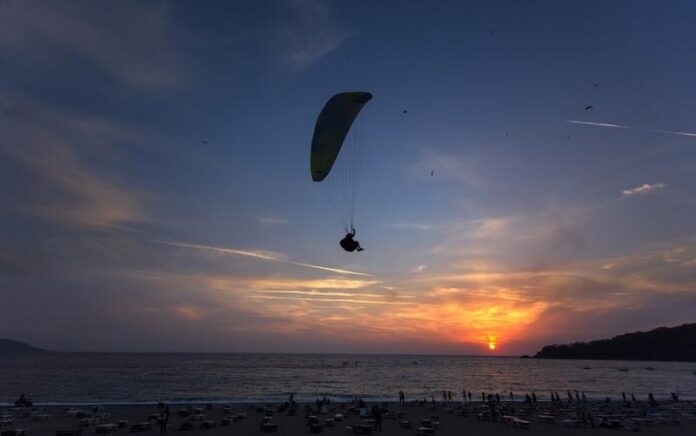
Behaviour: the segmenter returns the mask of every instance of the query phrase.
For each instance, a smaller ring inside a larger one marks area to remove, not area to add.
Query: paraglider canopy
[[[313,181],[320,182],[328,175],[336,159],[351,126],[365,104],[373,98],[369,92],[346,92],[337,94],[330,98],[320,113],[316,123],[312,142],[310,166]]]

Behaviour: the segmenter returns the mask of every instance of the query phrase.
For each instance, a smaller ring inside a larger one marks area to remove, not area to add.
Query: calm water
[[[644,398],[650,390],[659,397],[667,397],[671,391],[680,393],[683,399],[696,399],[696,363],[599,361],[570,361],[483,357],[439,356],[260,354],[173,354],[107,353],[53,353],[36,355],[0,354],[0,402],[10,402],[24,392],[39,403],[70,403],[91,402],[120,403],[166,401],[284,401],[291,391],[296,393],[296,400],[311,400],[325,396],[338,400],[360,396],[366,399],[396,400],[398,390],[406,391],[407,399],[439,397],[443,389],[459,392],[465,388],[479,395],[481,391],[506,393],[512,391],[522,395],[533,390],[545,400],[552,389],[562,394],[567,389],[583,391],[591,398],[620,397],[623,390]]]

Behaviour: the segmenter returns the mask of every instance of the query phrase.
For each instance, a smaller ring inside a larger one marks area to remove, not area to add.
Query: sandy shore
[[[493,435],[497,436],[527,434],[549,435],[564,434],[579,435],[583,434],[602,435],[616,434],[616,430],[601,427],[602,423],[619,426],[624,430],[638,431],[647,435],[696,435],[696,402],[682,402],[676,403],[664,403],[652,408],[644,403],[635,403],[630,407],[620,403],[602,403],[594,402],[578,404],[559,403],[513,404],[503,402],[496,405],[496,422],[486,421],[490,406],[480,403],[465,404],[454,402],[444,405],[408,403],[402,406],[397,403],[384,404],[383,431],[371,432],[388,436],[416,435],[424,420],[433,420],[433,434],[442,436],[467,435]],[[298,404],[294,414],[277,404],[267,405],[234,404],[226,405],[171,405],[168,434],[245,435],[264,434],[260,425],[264,419],[277,426],[277,435],[310,435],[307,415],[315,416],[322,423],[321,434],[344,435],[352,433],[346,427],[356,428],[367,423],[359,414],[359,407],[341,403],[328,405],[322,413],[315,413],[316,405]],[[96,408],[90,406],[72,407],[0,408],[0,431],[4,432],[24,428],[28,435],[56,435],[58,430],[81,430],[81,434],[96,434],[107,427],[113,430],[112,434],[132,433],[134,424],[151,422],[152,430],[145,430],[144,434],[160,434],[160,429],[156,419],[161,411],[156,405],[120,406],[115,405]],[[188,422],[194,430],[185,431],[180,428]],[[572,428],[567,420],[574,420],[578,428]],[[588,412],[596,428],[590,426]],[[520,420],[515,425],[512,416]],[[342,415],[343,419],[339,421],[336,414]],[[579,418],[584,415],[586,422]]]

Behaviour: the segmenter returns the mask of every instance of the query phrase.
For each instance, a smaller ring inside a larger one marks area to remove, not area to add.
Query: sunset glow
[[[594,339],[692,321],[696,308],[696,107],[696,61],[690,32],[696,8],[655,1],[625,16],[623,9],[609,1],[601,14],[585,14],[585,3],[528,2],[506,20],[490,2],[454,2],[448,7],[429,7],[429,1],[396,8],[379,2],[234,2],[234,7],[195,7],[183,2],[69,2],[0,0],[0,59],[4,86],[0,86],[0,179],[3,185],[0,252],[0,289],[9,289],[0,321],[2,336],[26,338],[42,348],[62,350],[139,350],[469,354],[506,355],[532,354],[548,344]],[[312,138],[320,111],[333,95],[347,91],[369,91],[373,97],[347,133],[328,135],[347,139],[335,148],[326,181],[314,182],[310,171]],[[347,252],[338,245],[351,222],[364,252]],[[331,187],[353,193],[352,202],[343,200]],[[639,25],[658,16],[665,27]],[[37,300],[50,311],[34,310]],[[343,145],[356,144],[351,155]]]

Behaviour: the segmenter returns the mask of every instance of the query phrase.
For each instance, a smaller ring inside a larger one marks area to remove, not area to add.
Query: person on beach
[[[399,402],[402,406],[405,402],[405,395],[403,391],[399,391]]]
[[[374,429],[377,430],[382,431],[382,414],[379,405],[373,405],[371,411],[371,415],[374,420]]]
[[[514,396],[512,391],[510,391],[509,394],[509,398],[510,402],[513,402],[514,400]]]
[[[167,430],[167,426],[170,414],[169,405],[165,406],[164,410],[160,416],[160,434],[162,435],[166,434]]]
[[[472,395],[471,391],[468,391],[468,398],[470,404],[472,401]]]
[[[537,402],[537,398],[534,391],[532,393],[532,402],[535,403]]]

